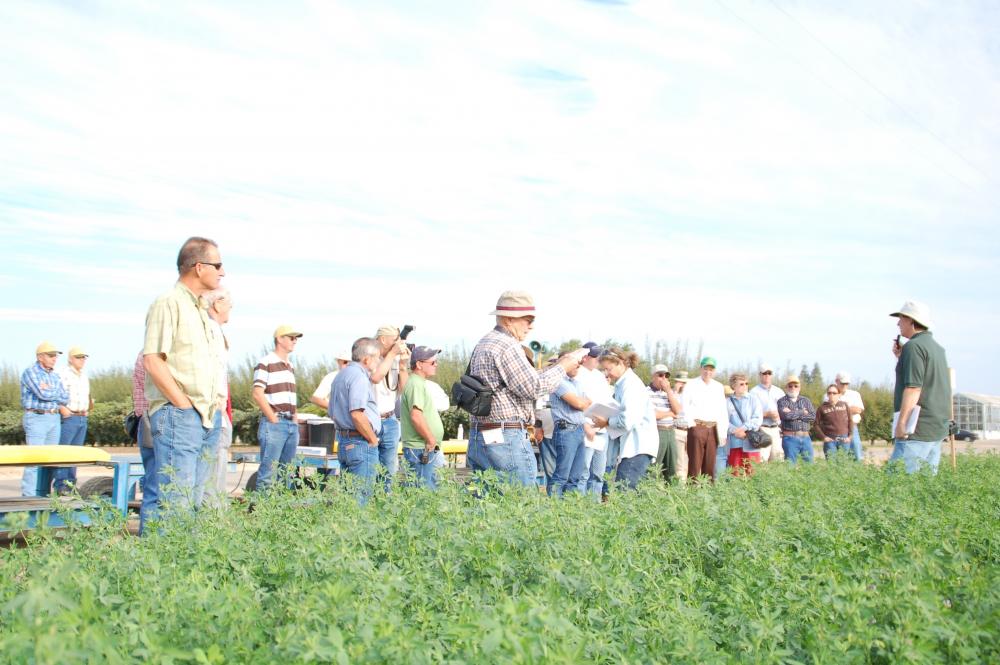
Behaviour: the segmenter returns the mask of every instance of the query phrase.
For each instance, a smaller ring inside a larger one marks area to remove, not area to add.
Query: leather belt
[[[525,425],[522,423],[480,423],[472,426],[479,431],[483,431],[499,429],[525,429]]]
[[[78,416],[85,416],[87,415],[87,411],[70,411],[71,415]]]
[[[712,427],[716,427],[717,423],[713,421],[706,421],[694,419],[695,426]]]
[[[294,414],[290,414],[286,412],[275,412],[275,415],[280,419],[290,420],[294,420],[295,416]]]
[[[363,438],[363,435],[358,431],[354,429],[341,429],[337,428],[336,432],[338,436],[351,437],[358,437]]]
[[[58,412],[58,409],[49,410],[37,409],[26,409],[26,412],[38,414],[43,415],[53,414]]]
[[[380,414],[380,418],[383,420],[393,417],[394,417],[395,413],[394,411],[387,411],[387,412]]]
[[[556,429],[564,430],[571,429],[576,429],[583,426],[567,421],[561,421],[561,420],[554,423]]]
[[[800,437],[809,435],[809,431],[782,431],[782,436],[796,436]]]

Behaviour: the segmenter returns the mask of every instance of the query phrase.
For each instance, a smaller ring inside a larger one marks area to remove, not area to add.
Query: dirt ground
[[[22,467],[0,467],[0,496],[20,496],[20,481],[22,473]],[[238,464],[235,472],[230,472],[227,477],[227,488],[233,496],[239,496],[247,480],[257,469],[257,464]],[[973,443],[955,442],[956,454],[971,454],[1000,453],[1000,439],[979,441]],[[889,445],[872,445],[865,444],[865,463],[881,465],[888,459],[892,449]],[[111,470],[104,467],[78,467],[78,483],[96,476],[111,476]],[[138,455],[138,449],[134,447],[105,447],[104,450],[113,455]],[[942,466],[946,465],[950,456],[948,444],[944,444],[942,452]],[[257,446],[243,447],[233,447],[233,451],[258,451]],[[683,469],[687,457],[681,452],[678,469]],[[815,446],[817,460],[822,458],[822,446]]]

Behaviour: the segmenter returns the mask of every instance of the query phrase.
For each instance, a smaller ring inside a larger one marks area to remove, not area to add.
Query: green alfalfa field
[[[1000,457],[962,455],[956,472],[944,465],[937,476],[888,473],[884,469],[838,461],[797,468],[768,464],[749,480],[731,479],[714,486],[667,488],[650,479],[637,493],[616,493],[606,505],[575,496],[556,502],[533,490],[507,490],[476,499],[463,484],[447,482],[437,494],[403,487],[360,507],[343,483],[319,490],[280,493],[257,501],[253,513],[238,505],[222,512],[207,510],[143,539],[127,535],[124,523],[111,515],[97,526],[58,532],[41,529],[30,536],[26,547],[0,551],[0,661],[12,663],[648,663],[652,662],[869,663],[1000,663]]]

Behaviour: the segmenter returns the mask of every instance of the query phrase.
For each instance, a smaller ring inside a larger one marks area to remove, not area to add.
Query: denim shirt
[[[745,393],[742,397],[733,396],[727,399],[727,406],[729,417],[729,424],[727,438],[727,444],[730,449],[745,449],[749,451],[756,451],[757,449],[750,446],[745,439],[740,439],[733,434],[734,430],[744,427],[748,430],[755,430],[760,428],[763,420],[762,415],[763,411],[759,400]]]
[[[351,416],[351,411],[362,409],[377,436],[381,431],[381,419],[369,373],[359,362],[352,362],[339,372],[333,382],[328,410],[329,416],[335,421],[337,429],[357,429]]]
[[[557,423],[561,421],[582,427],[584,420],[583,412],[574,408],[561,398],[566,394],[580,396],[581,392],[578,385],[574,379],[567,377],[561,381],[552,394],[552,398],[550,402],[551,411],[553,420]]]

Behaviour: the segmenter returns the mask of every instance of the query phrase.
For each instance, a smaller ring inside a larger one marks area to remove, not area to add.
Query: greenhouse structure
[[[1000,397],[970,393],[955,393],[954,398],[954,405],[955,419],[959,428],[968,430],[985,439],[1000,438]]]

